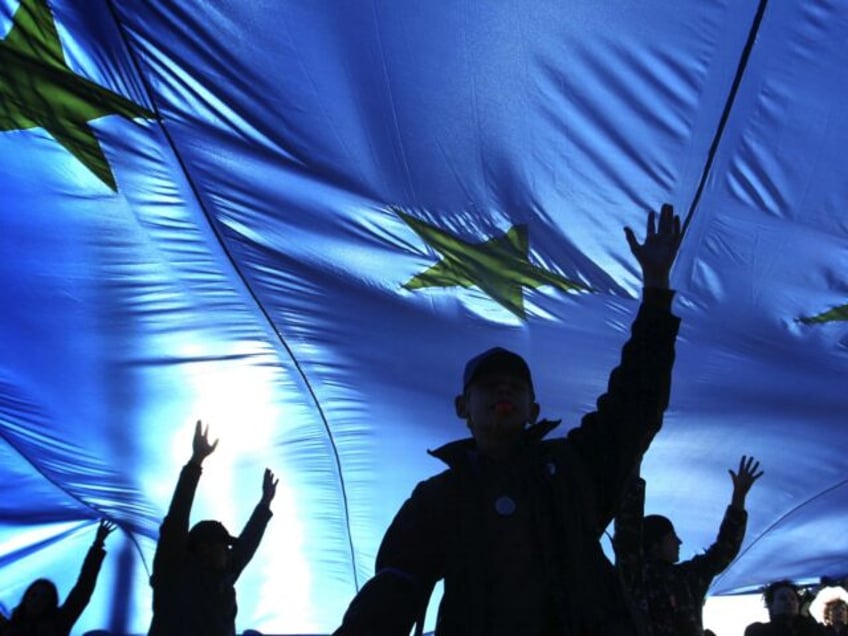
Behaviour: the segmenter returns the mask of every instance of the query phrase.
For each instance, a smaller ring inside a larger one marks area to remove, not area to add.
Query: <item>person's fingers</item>
[[[634,233],[631,228],[625,226],[624,230],[627,241],[632,253],[637,254],[640,246],[636,238]]]
[[[672,232],[673,228],[673,218],[674,220],[673,208],[669,203],[662,204],[659,221],[659,226],[660,232],[668,234]]]
[[[653,211],[651,211],[648,216],[647,225],[646,231],[647,237],[654,236],[656,233],[656,213]]]

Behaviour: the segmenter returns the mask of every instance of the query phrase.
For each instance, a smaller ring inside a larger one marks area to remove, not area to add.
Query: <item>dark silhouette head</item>
[[[642,543],[645,555],[669,563],[676,563],[679,558],[679,549],[681,542],[676,533],[672,522],[665,516],[655,514],[645,516],[643,520]]]
[[[48,579],[41,578],[32,582],[24,593],[21,602],[12,614],[12,619],[30,619],[44,617],[55,611],[58,607],[59,601],[57,588],[53,582]]]
[[[226,569],[229,559],[230,546],[236,543],[237,539],[231,536],[223,524],[214,520],[205,520],[197,523],[190,531],[188,535],[187,546],[188,551],[196,556],[203,565],[213,570],[220,571]]]

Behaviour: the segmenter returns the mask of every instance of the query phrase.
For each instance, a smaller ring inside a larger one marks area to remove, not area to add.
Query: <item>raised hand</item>
[[[760,464],[752,457],[748,457],[743,455],[740,460],[738,472],[734,473],[732,469],[728,470],[733,483],[733,492],[731,505],[741,508],[744,508],[745,499],[754,482],[764,474],[764,471],[759,470]]]
[[[203,460],[213,452],[217,446],[219,439],[210,444],[208,438],[208,425],[203,430],[201,421],[199,419],[196,423],[193,442],[193,452],[191,461],[199,466],[202,464]]]
[[[117,528],[116,524],[106,519],[101,519],[99,523],[94,544],[102,547],[106,538]]]
[[[269,505],[273,499],[276,493],[276,488],[279,480],[278,480],[270,469],[266,468],[263,476],[262,493],[261,503],[265,505]]]
[[[669,204],[664,204],[661,210],[658,225],[656,221],[656,213],[652,211],[648,217],[645,242],[640,244],[637,240],[632,229],[628,227],[624,229],[627,241],[642,270],[644,286],[665,289],[669,288],[669,273],[678,251],[682,237],[680,219],[673,211],[673,207]]]

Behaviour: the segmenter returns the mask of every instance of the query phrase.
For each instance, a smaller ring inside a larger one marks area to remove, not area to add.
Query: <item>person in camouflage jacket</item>
[[[747,520],[745,499],[753,483],[763,474],[754,458],[742,456],[737,473],[729,470],[733,483],[731,502],[726,511],[715,543],[703,553],[683,562],[678,562],[681,542],[670,520],[660,515],[644,515],[645,481],[635,472],[625,493],[616,519],[614,544],[618,571],[624,587],[629,593],[632,612],[637,616],[641,633],[646,636],[703,636],[702,609],[707,591],[713,579],[727,567],[737,555],[745,535]]]

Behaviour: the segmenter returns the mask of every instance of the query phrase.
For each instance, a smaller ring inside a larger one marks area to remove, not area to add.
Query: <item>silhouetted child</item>
[[[101,566],[106,553],[104,549],[105,538],[116,528],[114,524],[106,520],[100,520],[95,539],[84,560],[78,579],[64,602],[60,606],[58,590],[53,582],[43,578],[33,581],[27,588],[20,603],[12,612],[8,622],[4,624],[0,623],[0,636],[68,636],[72,628],[88,604],[94,591]]]
[[[189,531],[189,518],[203,460],[215,450],[218,440],[210,444],[208,440],[208,427],[203,431],[199,420],[195,428],[192,457],[182,470],[167,515],[163,521],[154,559],[151,583],[153,590],[153,616],[149,634],[153,636],[234,636],[237,610],[235,582],[256,551],[272,514],[269,506],[276,492],[277,480],[268,468],[264,473],[261,498],[239,537],[232,537],[222,523],[214,520],[200,521]]]

